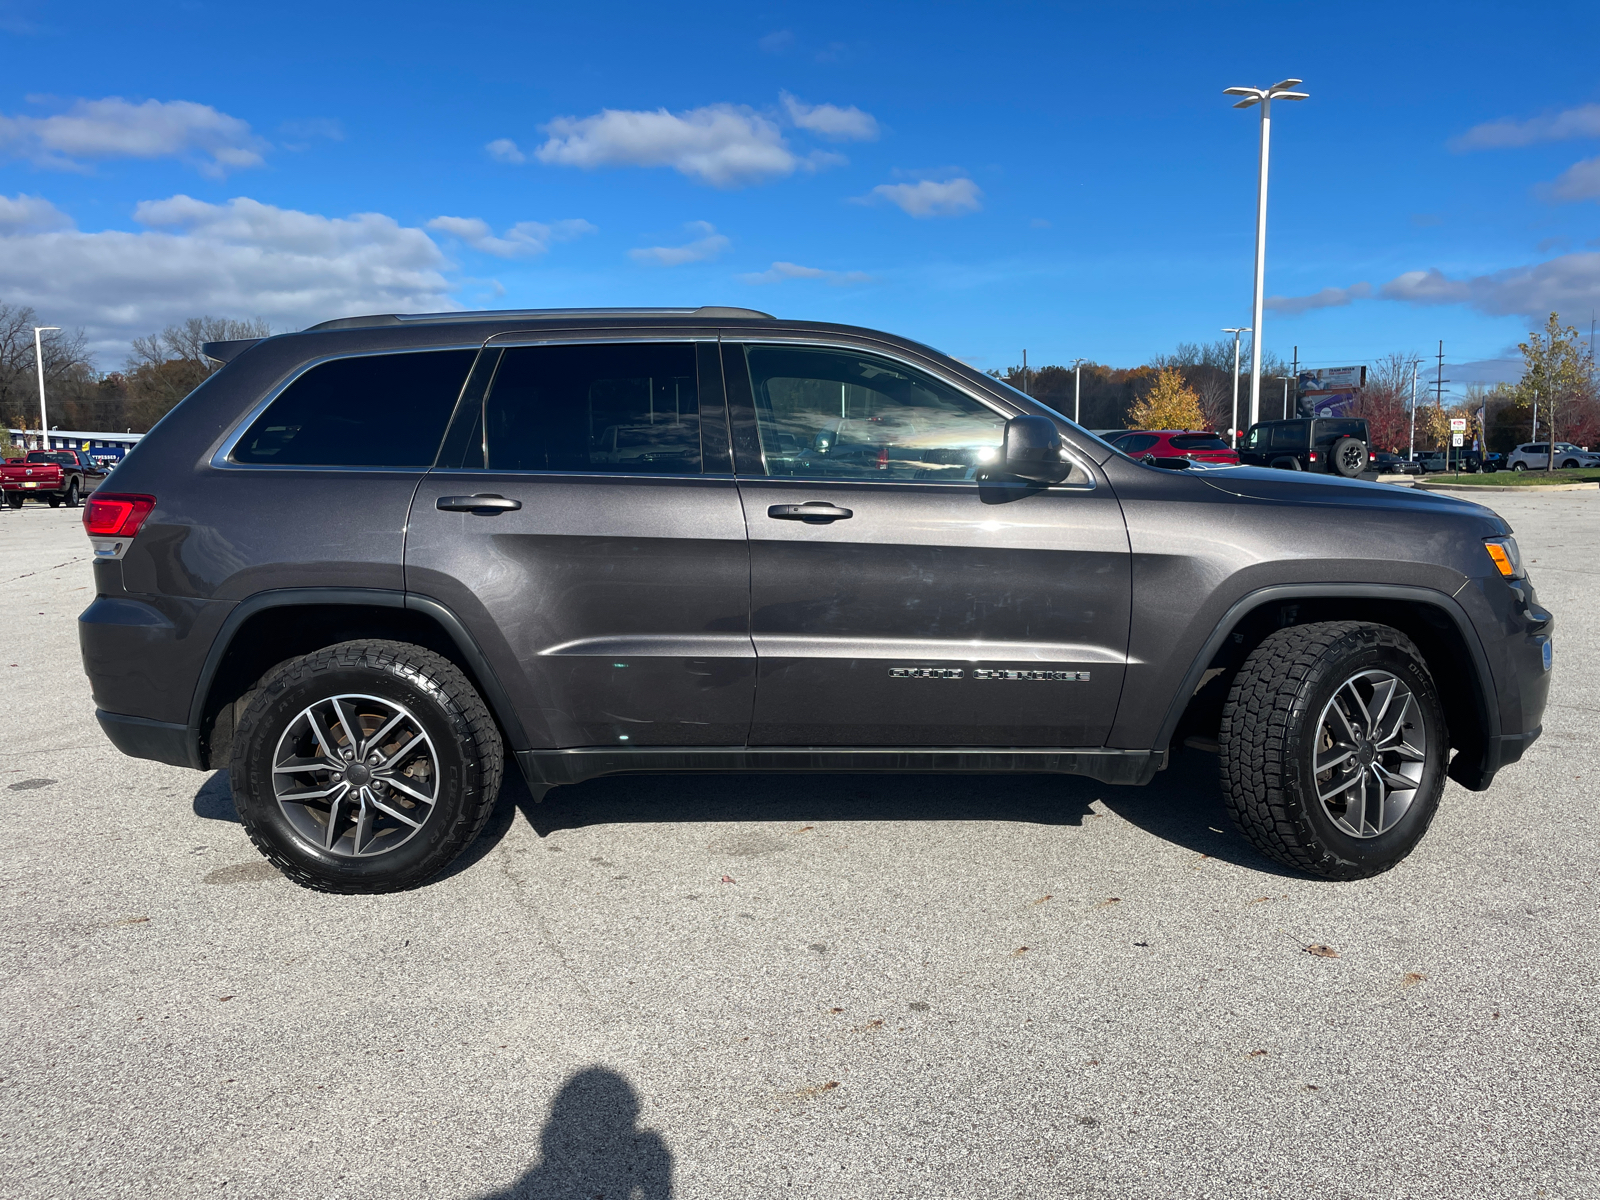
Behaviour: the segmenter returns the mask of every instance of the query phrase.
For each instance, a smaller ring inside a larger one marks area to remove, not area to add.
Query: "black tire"
[[[14,510],[18,510],[22,508],[26,498],[20,493],[7,493],[5,498],[8,507]]]
[[[1577,469],[1579,464],[1574,460],[1567,460],[1562,462],[1560,469],[1567,470]]]
[[[1232,683],[1218,738],[1224,798],[1237,828],[1264,854],[1291,868],[1333,880],[1361,879],[1388,870],[1410,854],[1433,820],[1444,784],[1449,737],[1436,687],[1421,655],[1408,636],[1388,626],[1350,621],[1298,625],[1272,633],[1252,652]],[[1425,758],[1412,801],[1390,830],[1359,838],[1339,828],[1318,796],[1314,764],[1321,714],[1345,681],[1372,668],[1393,674],[1411,690],[1426,738]]]
[[[1511,469],[1517,472],[1521,472],[1526,470],[1526,463],[1519,461],[1514,463],[1513,462]]]
[[[314,890],[344,894],[392,892],[419,886],[447,866],[479,835],[494,805],[502,779],[503,751],[499,730],[482,699],[457,667],[438,654],[407,643],[371,640],[341,643],[283,663],[266,673],[248,697],[234,734],[230,767],[232,788],[239,816],[257,849],[293,882]],[[280,740],[308,706],[332,696],[368,695],[410,710],[437,751],[436,800],[414,835],[394,849],[367,857],[349,857],[324,849],[299,832],[275,794],[273,767]]]
[[[1328,458],[1329,471],[1346,478],[1357,478],[1368,469],[1369,459],[1368,447],[1358,438],[1346,436],[1338,439],[1331,447]]]
[[[74,479],[70,481],[67,493],[65,499],[65,505],[69,508],[78,508],[80,503],[78,480]]]
[[[62,503],[62,496],[52,494],[46,497],[50,508],[55,509],[59,508]]]

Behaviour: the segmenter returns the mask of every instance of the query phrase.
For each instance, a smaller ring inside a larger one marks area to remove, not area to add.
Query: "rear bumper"
[[[188,725],[164,722],[97,709],[96,718],[109,740],[125,755],[201,770],[196,742]]]

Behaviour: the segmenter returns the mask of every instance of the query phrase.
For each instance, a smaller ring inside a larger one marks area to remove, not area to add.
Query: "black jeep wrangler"
[[[264,855],[303,886],[345,892],[394,890],[426,881],[479,835],[510,756],[534,795],[606,773],[739,771],[1060,772],[1121,784],[1147,783],[1185,742],[1217,750],[1224,797],[1244,835],[1278,861],[1335,880],[1371,875],[1400,861],[1427,829],[1448,776],[1482,790],[1538,736],[1549,684],[1551,615],[1539,606],[1506,523],[1468,501],[1336,478],[1235,466],[1171,471],[1140,464],[1028,396],[918,343],[869,330],[704,307],[693,310],[474,313],[339,319],[300,333],[207,347],[225,364],[146,436],[88,502],[98,595],[80,618],[81,646],[104,731],[126,753],[202,770],[228,767],[241,819]]]
[[[1258,423],[1250,427],[1239,449],[1240,462],[1282,469],[1329,473],[1353,479],[1368,471],[1377,461],[1371,450],[1367,421],[1354,418],[1299,418]]]

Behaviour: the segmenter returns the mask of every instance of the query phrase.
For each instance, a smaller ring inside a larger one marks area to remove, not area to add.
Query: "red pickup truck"
[[[92,492],[109,472],[94,462],[87,453],[74,449],[30,451],[23,457],[7,460],[0,468],[0,488],[9,507],[19,509],[29,497],[48,503],[50,507],[78,507],[81,497]]]

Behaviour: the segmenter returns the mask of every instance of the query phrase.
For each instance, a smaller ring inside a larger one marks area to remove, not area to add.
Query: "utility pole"
[[[1232,87],[1224,90],[1224,95],[1236,95],[1244,97],[1233,107],[1243,109],[1260,104],[1260,124],[1258,170],[1258,194],[1253,308],[1253,338],[1250,415],[1252,425],[1259,420],[1262,344],[1265,252],[1270,134],[1270,112],[1272,99],[1297,100],[1309,99],[1308,94],[1293,91],[1302,81],[1298,79],[1286,79],[1265,89],[1246,87]]]
[[[1081,425],[1081,364],[1084,360],[1080,357],[1075,360],[1074,365],[1075,386],[1074,395],[1074,423]]]
[[[1283,398],[1282,405],[1283,415],[1282,419],[1287,420],[1289,389],[1290,376],[1281,376],[1283,383]]]
[[[1251,332],[1250,328],[1225,328],[1221,331],[1233,334],[1234,347],[1233,398],[1232,416],[1229,433],[1230,446],[1237,450],[1238,432],[1240,341],[1240,335],[1244,332]]]
[[[60,327],[43,327],[35,326],[36,360],[38,380],[41,424],[40,429],[40,449],[48,449],[48,423],[46,413],[45,380],[42,351],[42,331],[56,331]]]
[[[1298,345],[1293,346],[1293,360],[1291,373],[1295,383],[1295,393],[1297,405],[1297,417],[1298,415]]]
[[[1443,378],[1442,373],[1443,360],[1444,356],[1443,349],[1443,340],[1439,341],[1439,351],[1437,355],[1438,364],[1436,386],[1436,407],[1442,415],[1442,387],[1445,382],[1452,382]],[[1448,441],[1445,446],[1446,470],[1449,469],[1451,445]]]
[[[1025,347],[1022,352],[1022,389],[1025,394],[1030,394],[1028,391],[1028,377],[1027,352]]]

